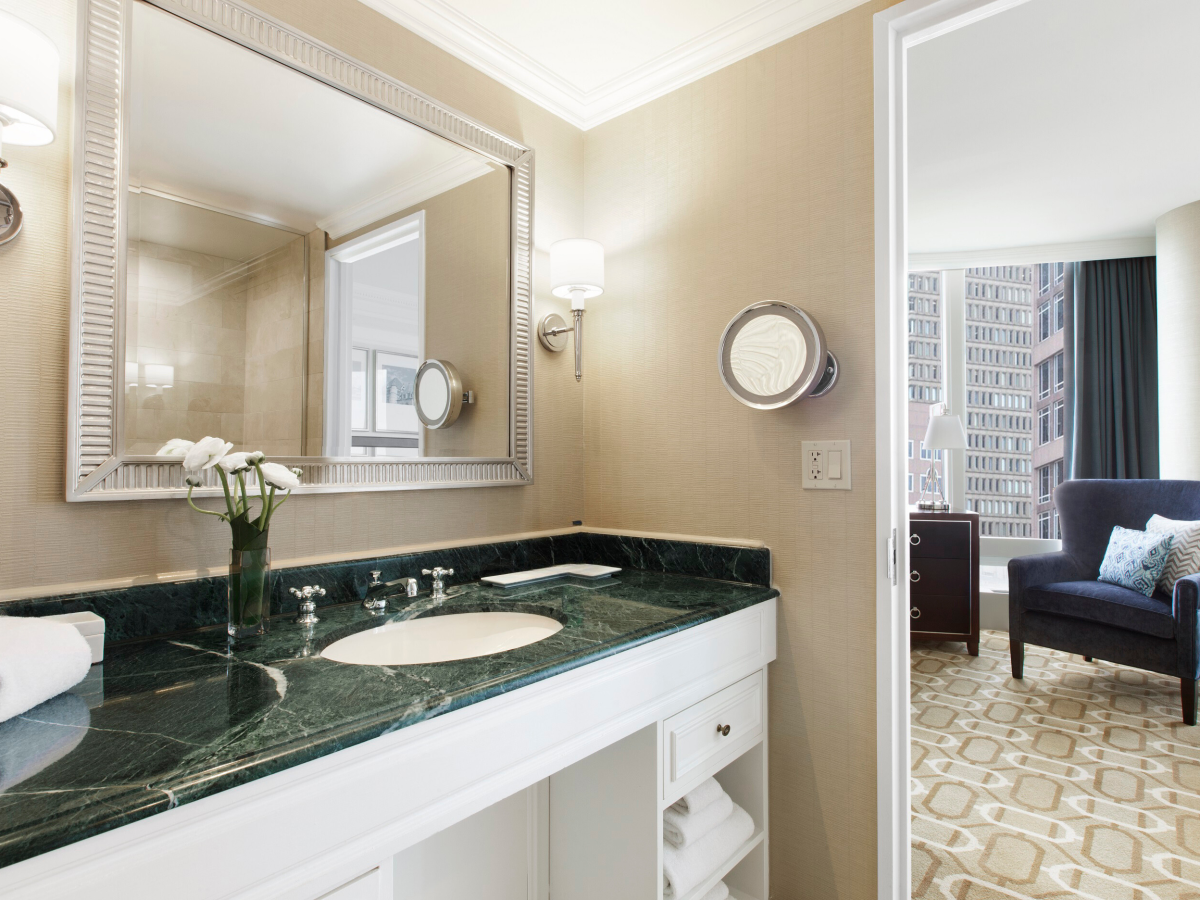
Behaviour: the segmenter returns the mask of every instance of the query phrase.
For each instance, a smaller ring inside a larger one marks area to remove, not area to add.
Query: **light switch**
[[[803,441],[802,445],[803,485],[804,489],[829,490],[851,490],[851,454],[849,441]]]

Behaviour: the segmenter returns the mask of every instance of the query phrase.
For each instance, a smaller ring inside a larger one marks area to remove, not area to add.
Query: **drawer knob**
[[[718,723],[716,727],[717,733],[722,736],[728,736],[730,732],[730,725],[728,724],[722,725]]]
[[[921,542],[921,538],[919,534],[914,533],[910,535],[910,544],[917,547]]]
[[[915,619],[920,619],[921,612],[919,608],[913,607],[910,610],[910,618]]]
[[[910,581],[915,583],[920,581],[921,577],[919,571],[913,570],[915,571],[910,572]]]

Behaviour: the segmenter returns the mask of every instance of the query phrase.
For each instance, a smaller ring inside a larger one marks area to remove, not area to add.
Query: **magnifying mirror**
[[[414,379],[416,412],[422,424],[431,429],[446,428],[453,424],[459,416],[464,400],[470,403],[473,398],[464,394],[461,379],[457,370],[451,363],[430,358],[418,368]]]
[[[720,341],[718,365],[722,381],[733,396],[745,405],[758,409],[773,409],[785,406],[805,397],[822,396],[832,388],[838,377],[838,362],[827,347],[821,327],[804,311],[790,304],[777,301],[764,301],[745,307],[727,326]]]

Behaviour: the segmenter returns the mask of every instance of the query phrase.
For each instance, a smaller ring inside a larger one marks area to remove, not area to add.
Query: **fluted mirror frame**
[[[81,0],[79,7],[73,167],[72,278],[69,358],[66,499],[72,502],[186,497],[183,469],[178,459],[124,454],[124,349],[127,166],[128,40],[133,0]],[[509,290],[510,313],[509,426],[507,457],[398,460],[372,458],[361,461],[309,456],[277,460],[302,470],[300,494],[518,485],[532,483],[533,361],[530,349],[532,300],[533,150],[247,5],[231,0],[144,0],[149,3],[510,168],[511,178]],[[197,495],[221,494],[213,473]]]

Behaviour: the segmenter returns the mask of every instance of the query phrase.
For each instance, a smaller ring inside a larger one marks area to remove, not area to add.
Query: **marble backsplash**
[[[379,570],[384,582],[407,576],[417,577],[426,590],[430,580],[420,572],[438,565],[455,569],[455,575],[447,579],[448,585],[472,582],[483,576],[565,563],[593,563],[766,586],[771,586],[770,550],[704,543],[584,532],[568,534],[281,569],[273,573],[272,614],[295,612],[297,600],[287,589],[312,584],[321,585],[327,594],[317,600],[320,607],[363,599],[373,570]],[[227,578],[218,576],[173,583],[158,583],[111,590],[0,602],[0,615],[39,616],[90,610],[106,620],[106,640],[119,641],[155,637],[221,624],[226,620]]]

